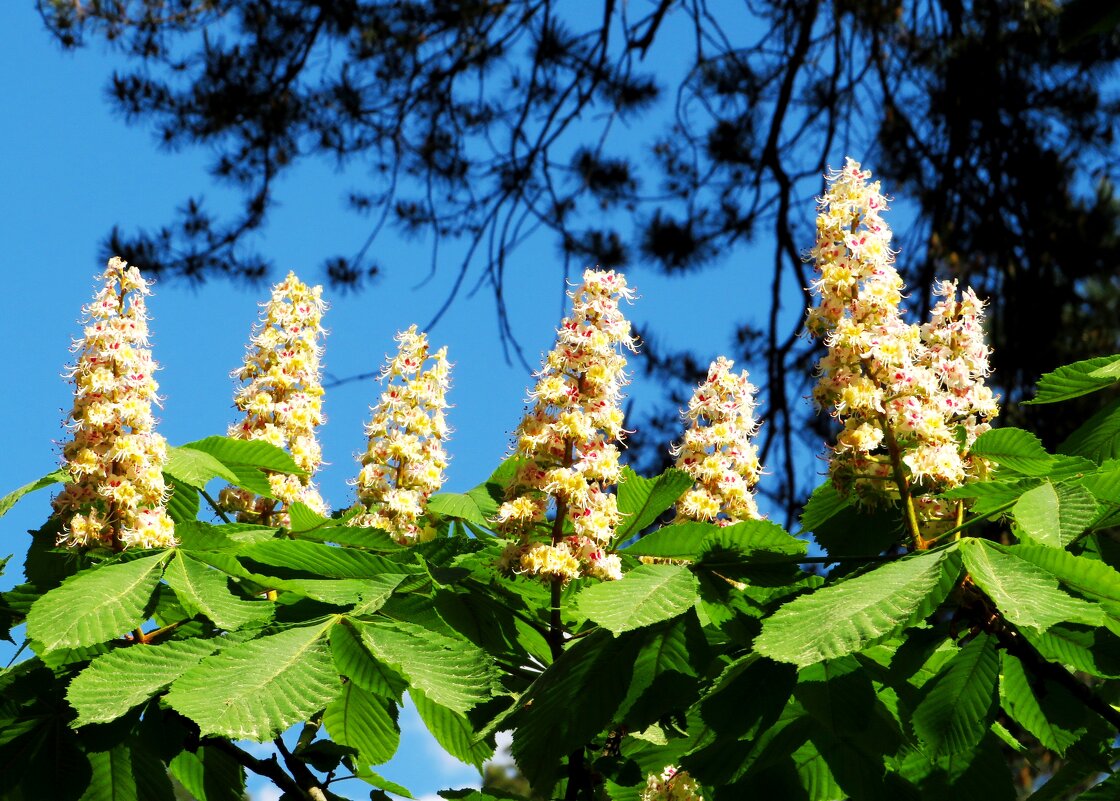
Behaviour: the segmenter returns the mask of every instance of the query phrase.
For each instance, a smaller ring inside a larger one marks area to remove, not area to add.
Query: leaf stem
[[[232,522],[221,507],[207,492],[204,488],[199,488],[199,492],[223,522],[228,524]]]

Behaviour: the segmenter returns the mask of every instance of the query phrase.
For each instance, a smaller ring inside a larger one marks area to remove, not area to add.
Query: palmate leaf
[[[951,548],[922,552],[878,567],[860,576],[827,586],[787,603],[763,622],[762,632],[754,642],[754,650],[777,661],[788,662],[804,667],[826,659],[834,659],[869,647],[926,618],[940,605],[955,584],[960,571],[959,558]]]
[[[659,515],[668,510],[693,483],[692,477],[680,470],[671,467],[653,479],[640,476],[628,467],[624,467],[618,489],[617,503],[619,511],[622,515],[622,522],[616,531],[615,542],[622,542],[641,531],[655,521]]]
[[[1055,575],[1021,556],[1013,549],[980,539],[969,539],[961,543],[964,563],[973,580],[995,604],[1003,616],[1015,625],[1043,631],[1058,623],[1082,623],[1093,626],[1101,625],[1104,620],[1103,612],[1098,605],[1070,595],[1061,589]],[[1042,549],[1058,554],[1066,553],[1055,549]],[[1070,559],[1078,559],[1071,554]]]
[[[1057,462],[1056,458],[1047,452],[1038,437],[1032,433],[1018,428],[1002,428],[990,430],[978,436],[970,449],[972,455],[979,456],[1022,474],[1030,476],[1046,476]]]
[[[466,717],[428,699],[422,691],[411,689],[409,695],[426,727],[443,749],[452,756],[464,763],[480,769],[485,761],[491,758],[495,752],[493,746],[484,739],[480,739],[470,722]]]
[[[115,650],[95,658],[69,685],[66,698],[79,714],[72,725],[81,726],[91,723],[105,723],[116,719],[149,699],[218,648],[220,641],[191,639],[170,642],[160,645],[136,645]]]
[[[165,551],[127,562],[88,569],[70,578],[34,602],[27,616],[28,636],[45,650],[89,646],[104,642],[136,627],[145,620],[147,609],[165,564],[172,555],[173,551]]]
[[[675,565],[654,564],[640,566],[629,572],[621,580],[604,582],[589,587],[578,594],[576,602],[578,611],[590,619],[617,634],[672,618],[690,609],[699,599],[699,583],[689,568]]]
[[[465,712],[477,704],[491,698],[497,687],[497,673],[486,653],[466,640],[446,636],[419,625],[403,621],[364,623],[353,621],[354,627],[360,634],[364,645],[373,656],[408,678],[410,684],[420,689],[433,701],[458,712]]]
[[[1023,493],[1012,509],[1012,514],[1021,529],[1033,541],[1055,548],[1063,548],[1071,543],[1090,526],[1096,517],[1098,506],[1091,492],[1083,486],[1064,484],[1056,486],[1048,481]]]
[[[924,696],[913,711],[912,722],[915,734],[923,744],[926,754],[932,759],[965,752],[979,743],[989,728],[988,715],[995,697],[999,668],[999,658],[994,637],[983,634],[967,644],[945,664],[938,676],[924,688]]]
[[[1031,678],[1019,659],[1005,652],[1002,656],[1002,679],[1000,683],[1000,697],[1002,706],[1009,716],[1037,738],[1044,747],[1064,756],[1068,748],[1080,739],[1087,730],[1087,709],[1063,687],[1054,682],[1039,680],[1040,693],[1031,686]]]
[[[203,660],[173,683],[166,697],[167,704],[199,725],[202,734],[260,741],[269,739],[295,723],[306,719],[322,708],[339,692],[339,681],[325,636],[330,623],[296,628],[237,644]]]
[[[399,744],[400,735],[395,704],[365,690],[352,681],[344,684],[338,696],[327,705],[323,718],[323,723],[334,742],[358,750],[357,763],[367,767],[384,763],[391,759]]]
[[[164,578],[189,614],[203,614],[221,628],[228,630],[235,630],[250,623],[262,621],[272,616],[274,606],[268,601],[246,601],[236,597],[228,590],[226,575],[213,569],[207,565],[178,552],[164,571]]]
[[[1090,359],[1063,366],[1042,376],[1039,381],[1036,396],[1025,404],[1038,404],[1051,403],[1075,398],[1108,387],[1120,381],[1120,375],[1115,370],[1116,363],[1120,361],[1120,354]]]

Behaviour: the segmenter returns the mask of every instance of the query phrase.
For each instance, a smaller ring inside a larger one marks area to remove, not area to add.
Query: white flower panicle
[[[433,538],[435,530],[417,525],[430,496],[443,485],[448,459],[444,444],[450,432],[445,419],[450,372],[446,347],[429,356],[428,336],[414,325],[396,337],[399,346],[397,355],[381,371],[381,380],[385,386],[366,431],[369,441],[367,451],[360,457],[361,469],[356,482],[358,500],[365,510],[351,521],[351,525],[374,527],[388,532],[399,544],[410,545]]]
[[[825,342],[829,353],[818,362],[819,380],[813,395],[819,407],[828,409],[844,425],[830,458],[830,474],[839,491],[868,506],[900,496],[892,459],[902,459],[905,479],[919,495],[955,487],[984,466],[968,457],[968,447],[999,409],[986,384],[988,350],[982,334],[982,304],[969,288],[957,302],[955,281],[938,285],[937,292],[942,299],[934,309],[931,322],[921,327],[904,322],[900,308],[903,283],[893,265],[890,230],[880,215],[887,207],[877,182],[869,183],[870,174],[849,158],[843,170],[829,175],[829,190],[820,202],[816,245],[810,253],[819,274],[812,287],[820,302],[809,313],[807,328]],[[918,505],[929,515],[940,515],[940,505],[929,498]]]
[[[627,382],[622,348],[637,350],[630,325],[619,309],[619,299],[633,300],[633,293],[620,272],[589,270],[584,273],[582,286],[568,295],[573,299],[572,315],[561,322],[555,347],[546,357],[530,400],[532,405],[516,431],[515,453],[522,463],[495,520],[498,531],[517,536],[519,541],[508,548],[502,562],[511,571],[563,582],[586,574],[609,580],[622,577],[618,557],[606,552],[620,518],[615,497],[608,489],[620,478],[619,452],[616,444],[623,436],[622,389]],[[561,523],[566,519],[573,533],[559,537],[559,522],[549,542],[533,541],[532,528],[545,521],[550,503],[554,503]]]
[[[676,514],[678,519],[704,521],[727,525],[744,520],[761,518],[752,491],[760,476],[760,467],[756,448],[751,441],[759,427],[755,415],[755,387],[750,383],[747,371],[735,375],[733,361],[721,356],[710,365],[706,380],[697,387],[682,417],[691,423],[681,443],[672,449],[676,467],[688,473],[695,481],[693,488],[686,492],[677,503]]]
[[[58,543],[76,547],[102,546],[118,550],[129,547],[152,548],[172,547],[177,544],[173,524],[164,507],[167,494],[162,471],[167,458],[166,440],[154,431],[153,403],[158,403],[154,363],[149,347],[145,298],[151,291],[137,269],[118,258],[110,259],[92,303],[83,308],[84,337],[73,344],[78,360],[67,372],[75,387],[73,408],[68,417],[73,439],[63,446],[64,468],[70,479],[52,504],[64,523]]]
[[[321,286],[307,287],[291,271],[285,279],[274,287],[259,324],[255,327],[243,366],[232,374],[245,383],[235,394],[234,403],[245,415],[242,421],[229,427],[228,436],[245,440],[261,440],[289,451],[297,466],[308,474],[302,476],[274,473],[268,474],[272,498],[259,497],[248,491],[231,487],[222,492],[220,502],[223,507],[236,513],[240,521],[288,525],[287,510],[293,502],[302,502],[320,514],[327,514],[327,508],[311,478],[322,462],[321,449],[316,436],[316,427],[322,423],[321,339],[325,333],[320,323],[326,306],[321,297]]]
[[[647,778],[647,783],[640,796],[640,801],[703,801],[702,786],[685,771],[681,771],[674,766],[666,766],[660,775],[650,774]]]

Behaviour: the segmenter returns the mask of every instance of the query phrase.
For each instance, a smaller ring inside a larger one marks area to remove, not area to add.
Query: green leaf
[[[176,526],[176,537],[181,539],[180,527],[195,522],[200,510],[200,500],[198,491],[190,486],[177,482],[165,473],[165,482],[171,493],[166,505],[168,514]]]
[[[618,635],[623,632],[649,625],[677,616],[692,607],[699,599],[699,586],[696,578],[688,568],[674,565],[655,564],[640,566],[629,572],[620,580],[603,582],[587,588],[578,595],[576,601],[579,612]]]
[[[826,480],[814,490],[804,508],[800,517],[801,532],[808,532],[815,531],[817,527],[824,523],[851,505],[849,500],[841,495],[830,480]]]
[[[744,554],[765,553],[787,556],[800,556],[806,552],[807,546],[805,542],[794,537],[777,524],[766,520],[749,520],[722,527],[715,524],[691,521],[669,525],[652,532],[624,549],[624,553],[635,556],[694,559],[713,549],[734,550]]]
[[[4,515],[25,495],[60,482],[65,482],[69,480],[69,475],[63,470],[56,470],[37,480],[27,484],[9,493],[0,499],[0,518]]]
[[[185,444],[180,448],[200,451],[213,457],[225,466],[242,465],[277,472],[303,475],[307,474],[297,466],[293,458],[284,450],[261,440],[243,440],[217,436],[211,437]]]
[[[427,510],[440,516],[468,521],[484,528],[489,528],[494,524],[480,508],[475,496],[469,494],[455,493],[439,493],[431,496],[428,501]]]
[[[200,746],[195,752],[181,751],[168,763],[169,773],[198,801],[244,801],[245,773],[241,766],[230,756],[212,746]]]
[[[433,701],[459,712],[465,712],[477,704],[490,698],[496,690],[496,671],[486,653],[467,641],[449,637],[413,623],[379,621],[356,624],[364,645],[374,656],[408,678],[410,684],[420,689]]]
[[[167,704],[199,725],[203,736],[212,735],[263,742],[323,708],[338,693],[339,679],[324,635],[327,625],[296,628],[237,644],[203,660],[173,683],[166,697]]]
[[[236,597],[228,589],[226,575],[211,568],[207,565],[178,552],[164,572],[164,578],[188,613],[192,615],[201,614],[214,622],[218,627],[228,630],[235,630],[245,625],[269,618],[273,612],[273,605],[265,601],[250,602]]]
[[[1068,625],[1056,625],[1044,632],[1037,632],[1027,629],[1022,633],[1044,658],[1100,678],[1120,678],[1120,638],[1107,629]]]
[[[572,645],[531,686],[521,700],[515,716],[512,753],[536,793],[548,797],[561,758],[587,743],[611,720],[631,678],[625,666],[633,664],[643,639],[639,632],[615,638],[605,631],[596,631]]]
[[[90,782],[80,801],[174,801],[173,789],[159,758],[147,751],[138,742],[133,742],[117,745],[106,751],[94,751],[87,754],[92,771]]]
[[[176,526],[176,535],[180,541],[179,552],[220,551],[239,551],[249,545],[274,539],[277,532],[276,528],[251,524],[235,523],[216,525],[194,520]]]
[[[409,695],[416,707],[418,713],[431,734],[445,751],[460,761],[480,769],[485,761],[493,756],[494,748],[483,739],[479,739],[478,735],[466,717],[428,699],[422,691],[414,689],[409,691]]]
[[[144,621],[147,609],[166,562],[174,551],[165,551],[127,562],[88,569],[69,578],[60,585],[35,601],[27,615],[28,637],[39,643],[45,651],[63,647],[75,648],[102,643],[136,627]]]
[[[371,655],[362,642],[361,635],[345,623],[332,627],[330,637],[333,658],[338,672],[362,688],[383,697],[395,699],[400,702],[407,687],[407,682],[399,673]]]
[[[1062,484],[1056,487],[1048,481],[1022,494],[1011,511],[1018,524],[1029,537],[1036,542],[1056,548],[1065,548],[1089,527],[1096,516],[1097,504],[1091,492],[1082,486]]]
[[[316,577],[361,579],[374,577],[382,574],[411,572],[412,568],[379,555],[364,551],[299,540],[271,540],[252,545],[243,551],[242,555],[262,564],[304,572]]]
[[[1002,679],[1000,683],[1001,704],[1008,715],[1039,740],[1044,747],[1064,756],[1067,750],[1084,735],[1087,729],[1087,709],[1063,687],[1054,682],[1038,680],[1041,693],[1036,693],[1032,685],[1032,680],[1019,659],[1005,652],[1002,657]]]
[[[1042,376],[1039,381],[1036,396],[1025,404],[1038,404],[1058,402],[1074,398],[1094,392],[1112,385],[1120,380],[1114,369],[1115,363],[1120,361],[1120,354],[1090,359],[1063,366]]]
[[[865,649],[926,618],[940,605],[956,582],[960,565],[951,548],[919,553],[878,567],[860,576],[830,585],[792,600],[763,622],[762,632],[754,643],[754,650],[777,661],[788,662],[804,667],[826,659],[833,659]]]
[[[390,760],[396,751],[399,743],[400,731],[396,717],[396,707],[392,702],[368,692],[352,682],[346,682],[338,696],[327,705],[323,718],[323,722],[332,739],[339,744],[358,750],[358,762],[363,766],[380,765]]]
[[[982,540],[971,538],[961,542],[965,566],[974,581],[996,605],[1002,615],[1015,625],[1043,631],[1057,623],[1068,622],[1100,626],[1103,622],[1103,613],[1099,606],[1072,596],[1060,589],[1057,578],[1046,570],[1018,556],[1008,548]]]
[[[173,641],[160,645],[136,645],[117,649],[96,658],[71,682],[67,691],[67,699],[78,712],[78,717],[72,725],[83,726],[92,723],[106,723],[116,719],[155,695],[184,673],[216,650],[221,641],[190,639]]]
[[[221,478],[231,483],[237,483],[237,476],[220,461],[211,454],[189,447],[172,447],[168,449],[168,457],[163,470],[175,480],[195,488],[202,489],[214,478]]]
[[[655,521],[659,515],[671,507],[682,494],[693,485],[693,480],[687,473],[671,467],[655,478],[644,478],[628,467],[624,467],[617,492],[618,509],[622,515],[622,522],[616,531],[615,542],[622,542],[641,531]]]
[[[1098,463],[1111,459],[1120,458],[1120,399],[1115,399],[1092,416],[1072,433],[1058,448],[1059,453],[1084,456]]]
[[[699,553],[703,539],[715,527],[711,524],[696,522],[687,522],[663,527],[644,536],[621,551],[631,556],[652,556],[662,558],[685,559],[694,559]]]
[[[1054,456],[1047,453],[1038,437],[1027,431],[1016,428],[1001,428],[987,431],[977,438],[970,449],[972,455],[982,457],[1022,474],[1033,476],[1046,476],[1057,461]]]
[[[977,745],[989,728],[988,716],[995,696],[999,667],[999,657],[994,636],[981,635],[971,641],[949,660],[935,679],[927,685],[922,699],[914,710],[912,720],[914,732],[924,745],[927,755],[932,759],[947,755],[963,753]]]

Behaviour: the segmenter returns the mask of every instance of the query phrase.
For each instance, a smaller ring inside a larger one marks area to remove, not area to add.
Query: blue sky
[[[0,318],[7,369],[0,405],[7,421],[5,457],[0,463],[0,495],[56,468],[70,390],[60,374],[100,269],[99,244],[112,225],[152,227],[169,221],[185,197],[202,194],[213,208],[232,208],[237,196],[210,183],[205,150],[161,151],[146,128],[127,126],[103,98],[109,74],[123,62],[95,47],[63,54],[42,27],[31,0],[9,0],[0,11],[0,92],[7,119],[0,129],[0,239],[4,244],[4,311]],[[158,376],[165,401],[159,429],[173,445],[222,432],[235,417],[229,372],[238,366],[264,291],[214,281],[198,289],[181,284],[157,285],[151,303],[154,356],[164,369]],[[484,479],[505,453],[532,378],[523,367],[503,362],[489,293],[485,289],[473,297],[462,296],[430,336],[434,346],[448,344],[453,369],[449,490],[464,490]],[[442,268],[427,282],[428,250],[424,241],[402,241],[389,235],[379,240],[377,259],[386,269],[384,277],[361,294],[324,293],[330,302],[325,362],[330,374],[345,376],[379,369],[397,331],[428,320],[444,300],[457,266],[457,249],[444,245]],[[735,321],[750,315],[763,322],[771,258],[765,249],[741,249],[701,275],[669,279],[637,266],[627,274],[641,296],[632,308],[632,320],[653,326],[665,346],[690,347],[713,359],[731,342]],[[325,162],[304,165],[282,180],[271,219],[254,244],[283,271],[293,269],[310,284],[323,281],[318,266],[326,256],[356,250],[368,232],[368,222],[345,210],[345,192],[358,178],[341,176]],[[551,237],[524,244],[514,255],[509,270],[512,325],[531,364],[550,346],[559,315],[560,261]],[[362,427],[378,392],[372,381],[345,385],[328,393],[322,438],[327,465],[319,477],[324,494],[334,507],[349,505],[356,455],[364,446]],[[401,755],[380,772],[421,795],[472,781],[475,771],[439,755],[414,715],[405,712]],[[49,513],[49,493],[43,492],[26,499],[0,522],[0,557],[24,551],[27,529],[39,527]],[[0,579],[0,589],[17,582],[19,569]],[[639,398],[650,389],[635,381],[630,393]],[[613,136],[644,136],[617,125]],[[258,782],[253,785],[259,799],[271,798]]]

